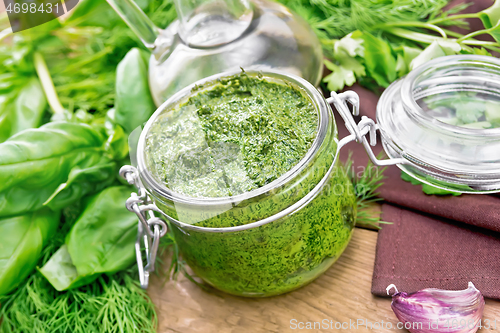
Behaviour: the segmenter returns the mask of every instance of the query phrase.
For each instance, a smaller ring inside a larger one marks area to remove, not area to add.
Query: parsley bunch
[[[404,0],[375,1],[371,0],[280,0],[285,4],[297,12],[307,20],[319,37],[324,49],[326,66],[332,73],[323,79],[329,90],[340,90],[357,82],[374,90],[380,87],[386,87],[399,77],[406,75],[409,71],[430,60],[444,55],[461,54],[476,54],[491,55],[490,52],[500,52],[500,1],[496,1],[491,7],[478,13],[466,14],[457,14],[469,5],[463,3],[446,11],[442,10],[449,1],[443,0],[424,0],[420,1]],[[468,28],[467,18],[479,18],[483,23],[484,29],[464,35],[450,30],[450,27]],[[495,42],[479,40],[475,37],[486,34],[494,38]]]

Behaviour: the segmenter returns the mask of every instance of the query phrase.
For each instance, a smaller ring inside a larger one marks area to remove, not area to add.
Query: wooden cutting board
[[[391,299],[373,296],[370,292],[377,236],[377,231],[356,228],[353,238],[345,252],[339,259],[324,275],[305,287],[287,294],[269,298],[253,299],[230,296],[211,288],[208,292],[181,276],[176,282],[153,277],[149,292],[158,309],[160,333],[173,332],[189,333],[193,332],[216,333],[292,332],[408,332],[403,329],[387,329],[388,321],[395,328],[398,321],[390,307]],[[500,301],[487,300],[483,320],[488,319],[492,322],[497,318],[497,331],[500,331]],[[300,321],[306,328],[307,322],[319,322],[314,330],[298,329]],[[495,331],[483,329],[478,332]],[[383,322],[384,328],[377,328]],[[340,324],[344,324],[344,329],[340,328]],[[321,328],[319,324],[327,325]]]

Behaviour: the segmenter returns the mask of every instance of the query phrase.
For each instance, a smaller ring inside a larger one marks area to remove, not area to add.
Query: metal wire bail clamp
[[[407,164],[406,160],[402,158],[396,158],[380,160],[375,156],[371,147],[369,146],[375,146],[377,142],[377,138],[376,131],[380,129],[377,124],[370,118],[362,115],[361,121],[357,124],[352,115],[357,116],[359,115],[359,96],[353,91],[347,91],[338,95],[336,92],[331,92],[331,96],[327,100],[328,104],[333,104],[336,109],[343,119],[348,130],[351,134],[348,136],[341,139],[338,144],[338,150],[348,143],[354,141],[362,143],[372,163],[377,166],[385,166],[399,164]],[[353,110],[351,115],[347,102],[351,104]],[[369,142],[365,135],[369,134]]]
[[[126,180],[130,185],[134,185],[137,189],[138,193],[132,192],[130,197],[126,202],[126,208],[130,211],[135,213],[139,219],[138,226],[138,232],[135,244],[136,257],[138,268],[140,284],[143,289],[147,289],[149,282],[149,274],[155,270],[155,264],[160,238],[164,236],[167,232],[167,225],[164,220],[155,216],[154,212],[162,213],[152,201],[140,181],[138,171],[135,167],[128,165],[124,165],[119,172],[120,176]],[[142,247],[143,245],[146,259],[146,265],[144,266]]]

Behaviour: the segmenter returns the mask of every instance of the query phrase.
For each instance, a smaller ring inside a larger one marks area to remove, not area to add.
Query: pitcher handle
[[[155,42],[159,34],[160,30],[146,15],[133,0],[106,0],[110,5],[119,15],[131,29],[142,41],[147,48],[153,50],[156,46]]]

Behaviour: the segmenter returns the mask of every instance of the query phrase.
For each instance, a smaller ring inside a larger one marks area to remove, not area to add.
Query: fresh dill
[[[356,224],[360,226],[369,226],[373,228],[380,229],[380,224],[391,224],[387,222],[381,221],[379,217],[370,210],[376,203],[382,200],[378,195],[377,189],[383,184],[384,175],[383,174],[386,168],[377,167],[370,161],[366,166],[358,167],[354,166],[351,153],[344,165],[344,167],[354,187],[357,200],[357,217]]]

